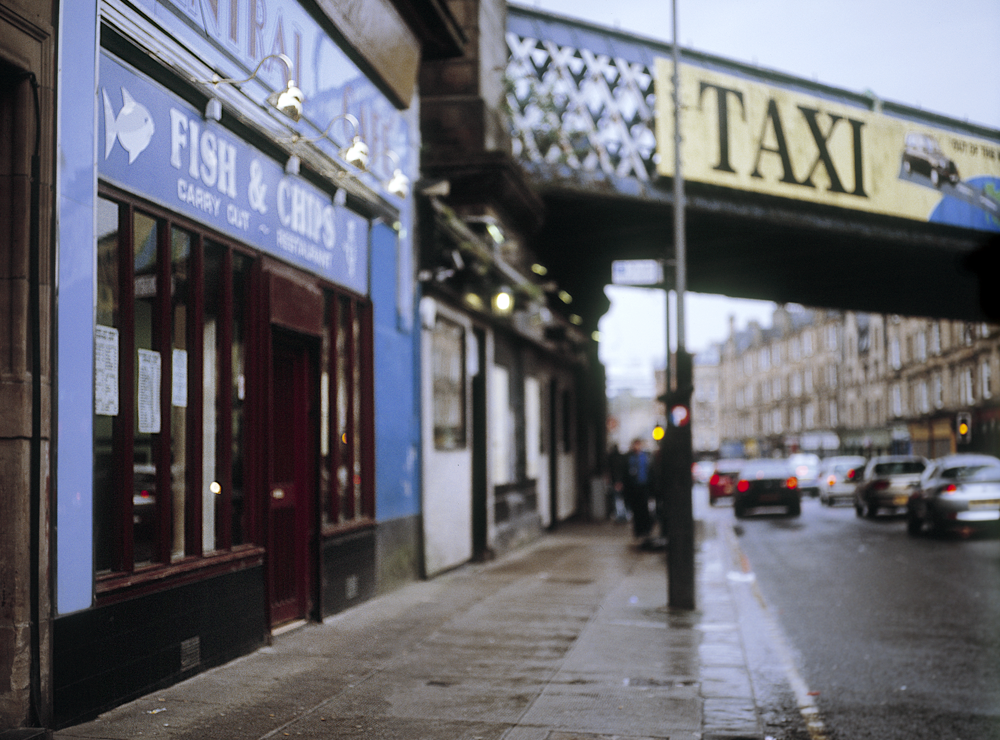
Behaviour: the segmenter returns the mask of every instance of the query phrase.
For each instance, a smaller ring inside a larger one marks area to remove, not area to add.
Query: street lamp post
[[[677,0],[672,1],[673,39],[672,49],[673,67],[674,153],[673,195],[674,199],[674,251],[677,330],[677,347],[674,389],[670,389],[668,369],[668,385],[664,396],[669,434],[665,438],[663,461],[668,512],[668,542],[667,547],[668,607],[693,611],[695,604],[694,528],[691,495],[692,442],[690,416],[693,381],[692,361],[686,350],[685,322],[686,260],[684,186],[681,155],[681,119],[680,60],[677,15]],[[667,343],[667,364],[669,369],[670,347]],[[667,319],[669,326],[669,294],[668,290]],[[683,412],[674,414],[676,408]]]

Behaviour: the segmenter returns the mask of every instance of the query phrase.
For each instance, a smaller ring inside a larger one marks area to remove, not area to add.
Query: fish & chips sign
[[[368,293],[368,220],[334,203],[330,196],[299,177],[286,175],[282,167],[216,123],[203,120],[196,110],[106,55],[102,55],[100,93],[103,106],[103,145],[98,164],[101,177],[226,234],[362,294]]]

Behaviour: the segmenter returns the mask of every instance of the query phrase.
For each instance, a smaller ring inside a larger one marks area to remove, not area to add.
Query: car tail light
[[[789,489],[796,489],[798,486],[798,479],[794,476],[788,478],[785,482],[785,486]]]
[[[142,498],[149,498],[151,497],[151,493],[147,490],[141,490],[138,495]]]
[[[745,480],[739,480],[737,484],[737,489],[739,492],[744,493],[748,491],[750,487],[749,481],[744,479]]]
[[[717,474],[713,474],[709,480],[709,484],[713,486],[718,486],[720,483],[720,476]]]
[[[948,494],[956,492],[958,490],[958,486],[954,483],[950,483],[942,488],[942,494]]]
[[[878,480],[873,483],[872,488],[875,490],[884,490],[890,487],[890,482],[887,480]]]
[[[855,478],[857,474],[857,470],[852,469],[847,474],[847,478],[850,480],[856,479]]]

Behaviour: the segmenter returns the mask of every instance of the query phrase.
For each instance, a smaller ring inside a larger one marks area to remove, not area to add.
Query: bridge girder
[[[734,297],[798,303],[814,307],[974,321],[988,320],[981,305],[978,275],[967,265],[969,256],[984,248],[991,235],[957,228],[803,204],[689,183],[686,190],[686,236],[689,291]],[[545,225],[533,238],[531,248],[575,298],[574,309],[593,327],[609,305],[602,289],[610,280],[613,259],[673,259],[673,207],[670,179],[638,198],[596,191],[577,184],[559,185],[556,177],[536,181],[546,207]]]

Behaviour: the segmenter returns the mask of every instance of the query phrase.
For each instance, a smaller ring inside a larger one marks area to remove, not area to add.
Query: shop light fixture
[[[286,143],[314,143],[326,138],[337,146],[339,151],[339,156],[351,166],[362,171],[367,170],[369,161],[369,150],[367,145],[360,137],[358,119],[349,113],[343,113],[333,117],[320,135],[315,137],[302,137],[296,133],[291,138],[286,140]],[[342,120],[349,124],[353,130],[351,144],[345,146],[330,137],[334,124]]]
[[[250,76],[244,79],[228,78],[223,78],[214,73],[211,79],[196,81],[202,84],[210,84],[215,88],[222,84],[240,85],[255,79],[264,63],[273,59],[281,61],[286,67],[288,74],[285,89],[275,91],[266,98],[266,102],[280,112],[296,122],[300,120],[303,111],[304,95],[301,89],[296,86],[294,79],[294,70],[292,61],[284,54],[278,53],[266,56],[260,60]],[[219,121],[222,113],[221,102],[213,96],[208,102],[204,117]]]
[[[376,154],[371,161],[372,169],[374,169],[374,164],[384,157],[388,158],[393,161],[394,169],[392,175],[385,183],[385,187],[388,192],[397,197],[404,199],[409,196],[410,188],[410,179],[402,172],[400,159],[394,151],[390,150],[385,150]]]
[[[492,298],[492,307],[495,314],[502,316],[507,316],[513,311],[514,303],[514,296],[509,287],[501,286]]]

